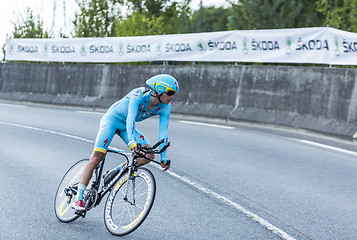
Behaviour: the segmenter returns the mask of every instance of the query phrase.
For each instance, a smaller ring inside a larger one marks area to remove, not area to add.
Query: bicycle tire
[[[83,171],[85,167],[89,160],[90,159],[84,159],[77,162],[71,167],[69,169],[63,177],[58,187],[55,195],[54,208],[56,216],[60,221],[66,223],[71,222],[78,219],[79,215],[75,214],[75,210],[70,207],[77,196],[73,195],[68,204],[69,197],[65,194],[64,190],[67,186],[71,185],[72,186],[78,184]],[[94,173],[90,183],[91,184],[93,178],[95,174]],[[88,190],[89,188],[91,186],[88,186]]]
[[[111,234],[118,236],[124,236],[136,230],[144,221],[148,215],[154,203],[156,191],[156,184],[155,179],[151,171],[145,168],[139,168],[134,172],[135,186],[135,196],[136,200],[134,206],[124,200],[128,182],[128,170],[124,171],[121,176],[114,185],[106,201],[104,211],[104,220],[106,227]],[[133,181],[129,187],[128,197],[132,197],[132,187]]]

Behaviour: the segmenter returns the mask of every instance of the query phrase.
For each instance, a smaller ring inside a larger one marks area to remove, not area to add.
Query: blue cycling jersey
[[[161,103],[149,110],[148,109],[151,96],[153,91],[143,87],[134,89],[124,97],[109,108],[101,120],[100,126],[95,145],[95,150],[105,153],[116,132],[127,145],[129,141],[135,140],[134,141],[141,144],[148,144],[146,137],[141,132],[135,128],[135,123],[156,115],[160,115],[159,126],[159,140],[164,139],[164,143],[160,145],[160,149],[168,142],[168,131],[169,119],[171,111],[171,104],[165,104]],[[166,151],[161,154],[161,160],[166,159],[165,157]]]

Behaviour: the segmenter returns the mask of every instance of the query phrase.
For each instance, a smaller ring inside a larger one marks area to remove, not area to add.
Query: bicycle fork
[[[135,168],[135,164],[132,165],[134,166],[129,167],[128,174],[128,179],[125,195],[123,199],[127,202],[132,205],[135,205],[135,178],[133,169]],[[130,186],[131,184],[132,186],[132,203],[128,198],[128,194]],[[133,182],[132,183],[132,184],[129,183]]]

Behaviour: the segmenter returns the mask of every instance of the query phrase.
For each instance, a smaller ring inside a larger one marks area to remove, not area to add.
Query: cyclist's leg
[[[100,128],[97,135],[95,146],[93,152],[90,157],[89,161],[85,167],[82,174],[78,189],[77,199],[72,207],[81,211],[85,210],[83,203],[83,195],[86,188],[92,176],[93,171],[102,160],[105,155],[110,143],[114,137],[116,129],[115,122],[109,116],[104,116],[100,123]]]
[[[88,185],[89,181],[91,178],[93,171],[98,165],[102,160],[105,155],[110,144],[114,136],[117,129],[116,123],[115,119],[110,119],[113,117],[109,116],[104,116],[101,121],[100,124],[100,128],[98,132],[93,152],[90,157],[89,161],[82,175],[81,179],[80,184],[87,185]]]
[[[93,152],[90,157],[89,161],[86,166],[82,174],[80,182],[80,185],[84,185],[86,186],[88,185],[93,173],[93,171],[98,165],[102,160],[105,154],[105,153],[95,150],[93,150]]]
[[[150,145],[147,139],[139,130],[135,129],[134,135],[136,142],[141,144],[143,146],[150,146]],[[118,131],[118,134],[127,145],[129,143],[127,132],[126,130],[121,130],[123,131]],[[137,166],[142,166],[150,162],[150,161],[144,158],[140,158],[138,159],[137,160]],[[155,155],[153,154],[148,154],[147,157],[151,159],[154,159]]]

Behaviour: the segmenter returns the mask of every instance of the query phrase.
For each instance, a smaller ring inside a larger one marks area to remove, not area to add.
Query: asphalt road
[[[150,165],[157,181],[157,194],[154,206],[145,222],[134,232],[123,239],[315,239],[357,239],[357,145],[346,141],[310,134],[306,132],[238,124],[210,123],[215,125],[203,125],[204,119],[191,120],[177,116],[171,118],[169,131],[171,146],[166,155],[173,161],[171,172],[165,173]],[[103,203],[88,213],[86,218],[66,224],[58,221],[53,210],[54,194],[63,175],[73,163],[90,155],[102,113],[79,111],[75,109],[33,105],[19,105],[0,103],[0,178],[1,182],[0,207],[0,239],[115,239],[104,227],[103,214]],[[153,144],[158,139],[158,118],[152,118],[136,125]],[[111,146],[125,148],[124,144],[116,137]],[[117,160],[108,158],[108,165],[115,164]]]

